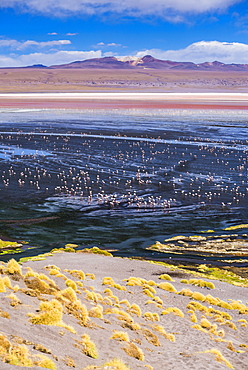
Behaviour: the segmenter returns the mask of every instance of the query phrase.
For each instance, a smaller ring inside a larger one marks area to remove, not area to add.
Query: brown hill
[[[94,58],[82,61],[77,61],[67,64],[57,65],[53,65],[49,68],[58,69],[125,69],[143,69],[176,70],[187,70],[210,71],[248,71],[248,64],[228,64],[222,63],[218,61],[210,62],[206,62],[198,64],[191,62],[179,62],[167,60],[162,60],[154,58],[150,54],[138,59],[136,58],[128,60],[122,60],[115,57]]]

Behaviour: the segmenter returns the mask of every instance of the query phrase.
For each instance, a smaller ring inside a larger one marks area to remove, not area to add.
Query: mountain
[[[141,58],[133,57],[115,58],[117,57],[107,57],[90,59],[82,61],[77,61],[67,64],[57,65],[53,65],[48,68],[59,69],[144,69],[167,70],[185,70],[192,71],[196,70],[201,71],[248,71],[248,64],[227,64],[216,61],[212,62],[206,62],[198,64],[191,62],[179,62],[167,60],[162,60],[154,58],[150,55],[147,55]]]
[[[90,59],[82,61],[76,61],[68,64],[56,65],[51,66],[50,68],[63,69],[75,69],[73,68],[82,69],[94,68],[97,69],[132,69],[133,67],[130,63],[130,65],[126,64],[123,62],[114,57],[104,57],[102,58],[98,58]]]

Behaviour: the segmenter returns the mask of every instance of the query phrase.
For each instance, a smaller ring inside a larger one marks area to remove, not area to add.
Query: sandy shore
[[[91,93],[34,93],[0,94],[0,108],[38,108],[77,109],[233,109],[248,110],[248,93],[132,93],[134,92],[127,93],[119,92],[111,93]]]
[[[50,360],[50,369],[65,370],[71,367],[81,370],[91,368],[102,370],[171,369],[197,370],[202,369],[247,369],[248,358],[247,325],[247,288],[234,286],[216,280],[200,279],[202,287],[185,283],[194,277],[182,271],[147,262],[79,252],[75,253],[60,252],[39,261],[30,261],[23,263],[20,271],[15,267],[5,264],[1,265],[2,276],[5,280],[5,289],[1,293],[0,319],[1,327],[0,345],[8,349],[7,354],[0,354],[0,359],[10,359],[13,352],[25,348],[27,358],[33,361],[33,368],[40,369],[39,355],[46,356],[46,361]],[[85,333],[95,343],[98,355],[93,358],[86,352]],[[127,365],[122,367],[106,365],[112,358],[117,358]],[[24,368],[0,361],[1,370]],[[45,321],[49,315],[53,322],[48,325]],[[49,312],[49,305],[52,300],[54,308]],[[54,319],[56,313],[60,318]]]

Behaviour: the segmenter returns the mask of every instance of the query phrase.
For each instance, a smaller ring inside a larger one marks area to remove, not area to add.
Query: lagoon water
[[[149,258],[168,259],[170,255],[149,252],[145,249],[154,243],[176,235],[200,235],[202,231],[213,230],[216,235],[226,234],[225,228],[232,225],[248,223],[248,180],[247,176],[248,146],[248,133],[247,112],[226,110],[221,111],[203,110],[114,110],[110,111],[50,110],[38,110],[2,109],[0,113],[0,233],[3,238],[27,242],[29,247],[24,247],[20,257],[50,250],[55,247],[62,247],[67,243],[77,243],[81,248],[95,246],[117,250],[114,254],[124,256],[140,256]],[[234,233],[243,234],[248,230],[241,229]]]

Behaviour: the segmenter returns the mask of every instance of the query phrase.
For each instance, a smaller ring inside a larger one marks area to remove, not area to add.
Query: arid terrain
[[[156,70],[152,69],[135,70],[129,69],[124,70],[102,69],[57,69],[35,68],[25,68],[17,69],[0,69],[0,93],[37,92],[76,92],[99,91],[122,91],[147,92],[147,91],[160,92],[246,92],[248,88],[248,72],[235,72],[187,71]]]

